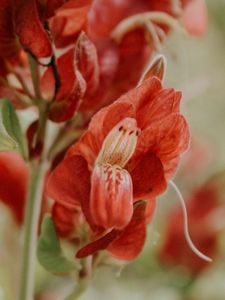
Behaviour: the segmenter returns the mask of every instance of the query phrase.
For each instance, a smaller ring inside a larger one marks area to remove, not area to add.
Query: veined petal
[[[181,155],[188,147],[189,143],[189,129],[184,117],[176,113],[174,113],[162,121],[155,122],[151,125],[142,131],[138,141],[137,147],[133,159],[142,156],[145,152],[151,151],[156,154],[161,161],[164,167],[164,171],[166,172],[166,177],[169,178],[168,175],[171,174],[171,162],[176,163],[175,159]]]
[[[125,227],[129,222],[132,216],[133,210],[133,191],[131,178],[128,172],[115,165],[113,166],[106,164],[99,165],[97,164],[94,169],[92,174],[91,187],[90,209],[92,217],[96,225],[100,226],[106,229],[111,228],[121,229]]]
[[[75,54],[76,62],[77,67],[81,73],[87,84],[87,93],[91,94],[95,92],[99,84],[99,66],[96,48],[95,46],[84,32],[82,32],[79,37],[76,46]]]
[[[131,175],[133,185],[134,197],[136,199],[146,199],[150,197],[154,197],[162,193],[166,189],[167,185],[164,175],[164,170],[161,161],[157,158],[155,154],[148,152],[139,158],[135,158],[135,161],[131,160],[126,167]]]
[[[168,88],[170,89],[163,89],[159,91],[154,95],[154,99],[150,102],[147,96],[146,100],[142,102],[142,104],[139,108],[137,112],[137,117],[138,125],[142,128],[144,128],[148,126],[148,125],[161,120],[162,122],[162,119],[167,117],[172,113],[178,113],[180,104],[181,96],[182,96],[181,92],[177,92],[172,88]]]
[[[75,156],[63,160],[56,168],[51,174],[47,186],[47,194],[52,198],[58,203],[63,205],[68,208],[72,208],[75,209],[80,206],[80,202],[85,201],[89,202],[90,184],[90,173],[88,169],[86,161],[80,156]]]
[[[145,211],[146,203],[142,201],[136,203],[134,208],[134,212],[131,220],[127,226],[122,231],[113,229],[108,233],[102,237],[88,244],[82,248],[77,252],[76,257],[82,258],[101,250],[107,249],[111,255],[117,258],[125,260],[130,260],[139,254],[143,246],[146,237],[145,218]]]
[[[138,110],[142,103],[148,101],[153,101],[155,96],[162,88],[160,81],[155,77],[153,77],[147,80],[146,80],[137,88],[135,88],[119,98],[119,99],[112,104],[102,109],[94,115],[86,132],[82,137],[79,142],[70,148],[66,156],[75,155],[81,155],[85,157],[91,167],[93,166],[96,158],[99,153],[105,138],[115,125],[119,123],[122,119],[127,118],[136,118],[136,109]]]
[[[125,260],[129,261],[135,258],[141,251],[144,245],[146,237],[146,224],[145,215],[146,203],[142,201],[138,203],[137,202],[132,219],[128,226],[124,230],[121,235],[110,244],[107,249],[112,256],[118,259]]]

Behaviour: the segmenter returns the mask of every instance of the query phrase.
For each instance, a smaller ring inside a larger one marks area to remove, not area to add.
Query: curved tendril
[[[192,241],[189,233],[188,222],[188,218],[187,211],[184,199],[180,191],[176,185],[173,181],[170,181],[170,184],[173,188],[177,194],[179,200],[182,208],[184,220],[184,232],[186,240],[191,250],[199,257],[204,260],[208,262],[212,262],[212,259],[209,257],[205,255],[196,248]]]

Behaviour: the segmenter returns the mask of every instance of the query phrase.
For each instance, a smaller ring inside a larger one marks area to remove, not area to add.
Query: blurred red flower
[[[218,231],[213,229],[212,223],[209,219],[210,215],[218,208],[219,202],[217,185],[213,184],[207,183],[194,193],[188,201],[187,203],[187,207],[189,218],[189,226],[190,234],[197,247],[205,254],[213,259],[217,252],[217,235]],[[183,214],[181,210],[176,210],[169,215],[165,235],[165,240],[160,251],[159,257],[162,262],[169,265],[176,265],[185,266],[190,272],[197,273],[209,266],[208,262],[197,257],[196,254],[191,251],[184,236],[183,225]]]
[[[78,143],[74,144],[68,151],[65,158],[52,173],[48,185],[48,194],[59,204],[76,211],[81,209],[93,232],[103,235],[106,230],[113,230],[94,243],[89,250],[81,250],[77,256],[85,256],[95,251],[104,244],[112,254],[125,259],[131,259],[137,255],[143,246],[146,218],[150,218],[154,209],[155,197],[166,189],[167,182],[173,175],[176,170],[180,155],[187,149],[189,141],[189,133],[186,121],[179,113],[179,106],[181,94],[173,89],[163,89],[159,80],[153,77],[147,80],[141,85],[122,96],[112,104],[101,110],[93,117],[87,130]],[[130,236],[131,248],[132,255],[128,255],[129,251],[118,251],[119,244],[123,245],[123,240]],[[134,203],[140,199],[147,199],[147,213],[145,212],[146,204],[141,202],[134,208]],[[134,242],[138,237],[142,239],[138,248],[134,249],[138,243]],[[122,241],[118,244],[115,240],[116,238]],[[129,235],[125,235],[123,231],[128,231]],[[137,223],[143,224],[138,227]]]
[[[45,82],[42,96],[48,100],[52,99],[49,112],[49,118],[54,121],[61,122],[72,118],[79,108],[83,111],[96,111],[103,106],[110,103],[136,85],[149,57],[156,47],[155,43],[164,40],[165,34],[170,28],[166,22],[152,22],[151,26],[144,23],[140,26],[136,26],[134,21],[130,29],[118,39],[111,35],[117,25],[125,19],[140,13],[158,11],[178,19],[183,15],[183,23],[190,32],[196,34],[203,32],[207,21],[206,8],[203,0],[177,1],[149,1],[137,0],[119,1],[111,0],[106,2],[102,0],[47,0],[43,1],[27,0],[3,0],[0,10],[0,63],[2,67],[0,73],[3,77],[10,71],[5,63],[11,63],[13,58],[21,66],[20,51],[27,51],[40,62],[41,58],[48,58],[46,65],[51,64],[43,77],[42,82]],[[79,59],[79,64],[75,64],[78,55],[73,55],[71,50],[57,59],[56,68],[52,67],[54,48],[72,47],[76,41],[85,50]],[[5,86],[0,88],[3,96],[15,97]],[[83,30],[86,34],[86,40],[79,39]],[[90,71],[93,71],[91,81],[85,75],[90,75]],[[64,89],[68,81],[70,89]],[[88,69],[89,63],[93,66],[92,70]],[[80,64],[86,67],[80,69]],[[201,15],[200,20],[195,17]],[[65,72],[68,68],[69,73]]]
[[[0,155],[0,200],[10,208],[18,224],[21,224],[23,220],[25,199],[28,181],[28,169],[25,163],[22,159],[18,154],[5,152],[1,152]]]

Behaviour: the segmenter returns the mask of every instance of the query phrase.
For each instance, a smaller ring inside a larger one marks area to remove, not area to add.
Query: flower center
[[[119,167],[123,168],[132,156],[136,148],[138,137],[140,133],[140,129],[137,127],[137,123],[135,119],[131,118],[125,118],[117,124],[109,133],[105,139],[102,146],[101,150],[96,160],[96,164],[107,164],[121,166]]]

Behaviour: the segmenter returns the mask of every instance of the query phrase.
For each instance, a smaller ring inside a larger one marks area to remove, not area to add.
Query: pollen
[[[109,133],[106,137],[104,141],[100,152],[97,158],[96,163],[101,164],[105,164],[116,165],[122,168],[125,166],[134,153],[137,143],[138,137],[141,131],[137,126],[136,120],[132,118],[125,118],[115,126]]]

